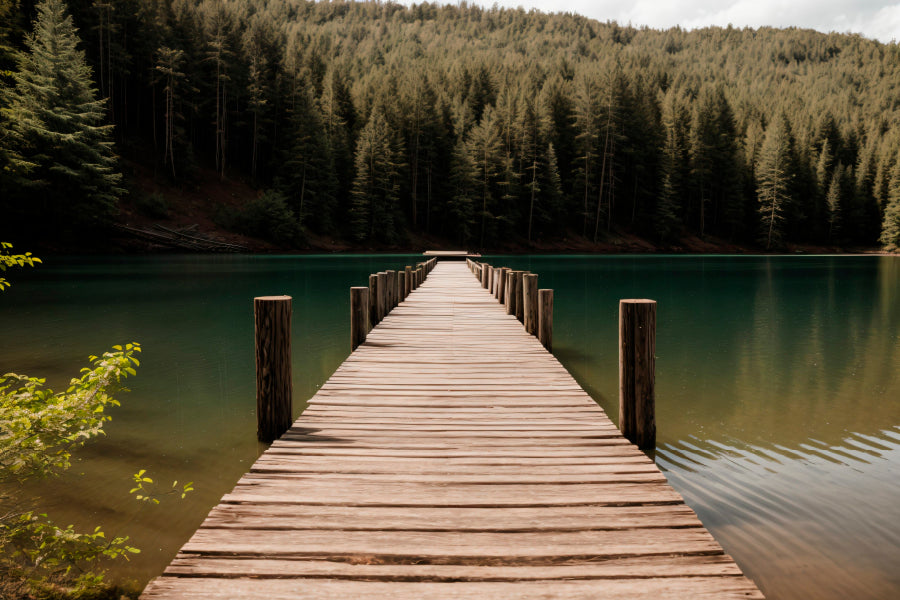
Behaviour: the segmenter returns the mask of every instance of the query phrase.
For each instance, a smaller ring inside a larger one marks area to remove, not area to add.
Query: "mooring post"
[[[518,320],[524,324],[524,302],[523,298],[524,292],[524,276],[529,273],[526,271],[516,271],[516,287],[514,299],[515,301],[515,315]]]
[[[404,299],[404,289],[405,271],[397,271],[395,274],[395,294],[396,298],[395,303],[395,307],[399,305]]]
[[[523,322],[526,332],[532,335],[538,335],[538,275],[534,274],[525,274],[523,281],[523,308],[524,320]]]
[[[622,299],[619,305],[619,428],[624,436],[642,449],[654,448],[656,436],[655,413],[655,367],[656,301],[644,299]]]
[[[501,267],[499,281],[498,281],[496,297],[501,304],[505,304],[505,294],[507,275],[510,270],[508,267]]]
[[[413,289],[412,282],[412,267],[408,265],[405,268],[405,276],[406,296],[408,296],[414,288]]]
[[[515,314],[514,296],[515,288],[515,271],[509,270],[506,275],[505,295],[504,305],[506,309],[506,314],[511,315]]]
[[[485,263],[483,267],[482,278],[482,287],[487,290],[490,274],[491,266]]]
[[[380,323],[386,315],[387,281],[388,277],[386,272],[379,272],[377,275],[377,297],[376,304],[377,322]]]
[[[369,306],[368,310],[369,326],[370,331],[377,323],[377,280],[378,282],[377,274],[369,274],[369,287],[368,300]]]
[[[386,307],[386,313],[388,313],[395,307],[396,303],[395,299],[396,293],[396,271],[392,270],[387,270],[388,280]]]
[[[364,342],[368,331],[369,287],[350,287],[351,314],[351,352]]]
[[[548,351],[552,351],[553,304],[553,289],[540,289],[538,292],[538,311],[539,315],[538,332],[538,337],[540,342]]]
[[[258,441],[269,443],[280,437],[291,426],[292,418],[291,334],[292,298],[288,296],[265,296],[254,298],[255,341],[256,361]]]
[[[420,266],[417,266],[417,275],[419,283],[419,286],[423,284],[425,280],[425,275],[424,268],[422,265],[418,265]]]

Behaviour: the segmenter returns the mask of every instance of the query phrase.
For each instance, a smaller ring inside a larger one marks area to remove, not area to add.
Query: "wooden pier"
[[[499,302],[461,262],[438,262],[431,274],[381,321],[316,394],[303,414],[219,503],[165,571],[147,587],[141,598],[390,599],[449,598],[479,600],[498,598],[671,599],[763,597],[669,485],[652,460],[625,439],[598,406],[533,335]]]

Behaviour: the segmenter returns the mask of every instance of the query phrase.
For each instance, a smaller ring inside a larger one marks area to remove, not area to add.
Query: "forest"
[[[170,185],[193,186],[204,169],[224,181],[245,181],[257,191],[253,200],[215,212],[220,226],[271,241],[282,248],[303,248],[309,234],[326,234],[362,247],[401,247],[414,235],[427,235],[476,250],[575,239],[597,242],[622,231],[674,248],[684,236],[712,237],[775,252],[795,243],[842,248],[900,246],[900,47],[859,36],[798,29],[707,28],[698,30],[633,28],[568,14],[426,3],[407,6],[386,2],[271,0],[0,0],[0,215],[3,236],[21,247],[38,247],[47,240],[104,239],[125,201],[165,216],[165,202],[134,183],[136,164]]]

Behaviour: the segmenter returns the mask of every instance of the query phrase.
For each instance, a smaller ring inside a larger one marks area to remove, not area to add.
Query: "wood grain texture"
[[[292,404],[291,348],[291,332],[292,300],[290,296],[268,296],[254,298],[257,399],[257,436],[260,441],[268,443],[282,435],[291,426]]]
[[[410,269],[410,292],[369,334],[310,401],[305,413],[258,460],[211,512],[164,573],[148,585],[142,599],[200,598],[419,599],[565,598],[594,599],[763,598],[759,591],[713,538],[651,460],[624,437],[537,338],[530,335],[500,301],[524,297],[513,272],[470,261],[423,262]],[[374,296],[383,297],[378,276],[369,283]]]
[[[655,345],[656,323],[656,301],[640,299],[638,300],[621,300],[619,306],[619,400],[620,428],[624,436],[640,448],[647,449],[655,447],[656,434],[655,413]]]

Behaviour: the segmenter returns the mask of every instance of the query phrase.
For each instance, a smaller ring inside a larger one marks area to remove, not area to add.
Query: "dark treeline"
[[[551,241],[575,235],[597,242],[612,232],[632,232],[665,244],[696,234],[777,249],[788,243],[897,246],[900,239],[900,47],[850,35],[801,30],[712,28],[694,31],[636,29],[570,15],[457,6],[273,0],[69,0],[77,31],[119,153],[154,165],[157,175],[188,182],[199,166],[215,169],[223,177],[243,177],[265,193],[244,210],[222,215],[224,221],[285,243],[297,243],[305,232],[329,233],[364,243],[402,243],[409,231],[426,232],[472,247],[493,247],[508,241]],[[78,199],[70,193],[43,200],[40,215],[52,210],[74,223],[93,210],[90,192]],[[24,0],[18,12],[27,18],[6,20],[0,43],[19,47],[35,10]],[[4,214],[31,223],[32,203],[20,200]]]

